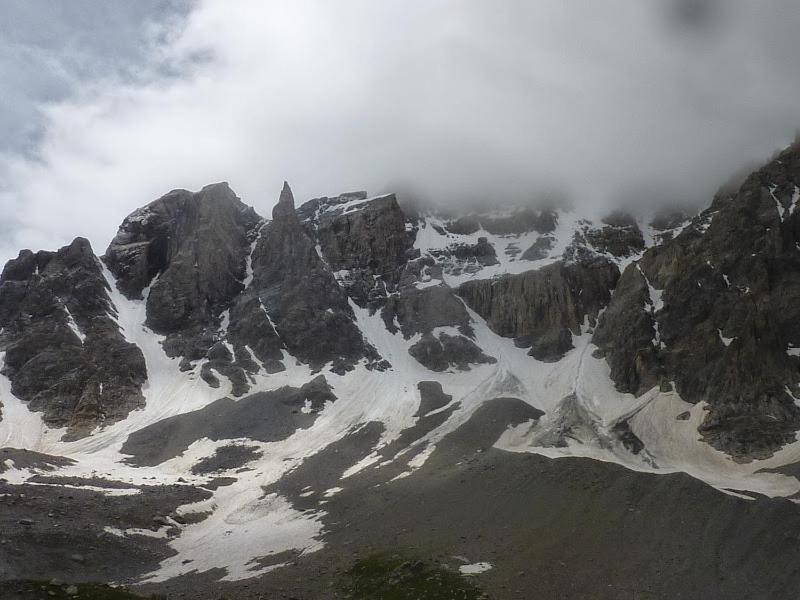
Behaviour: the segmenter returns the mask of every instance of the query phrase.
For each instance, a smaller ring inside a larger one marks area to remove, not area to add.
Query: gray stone
[[[534,261],[543,259],[548,257],[554,243],[553,237],[549,236],[540,236],[521,256],[522,260]]]
[[[21,252],[18,258],[8,262],[0,278],[0,343],[5,352],[4,374],[11,380],[13,393],[27,403],[31,410],[41,411],[45,423],[52,427],[67,427],[66,438],[73,439],[87,434],[97,426],[122,419],[132,410],[144,405],[141,387],[146,379],[146,367],[141,350],[126,341],[115,321],[115,310],[109,299],[107,286],[100,263],[86,238],[76,238],[71,244],[55,252]]]
[[[641,274],[626,272],[594,338],[605,350],[619,389],[641,392],[662,378],[675,382],[680,397],[691,403],[706,402],[709,408],[699,431],[710,444],[740,460],[767,457],[796,438],[795,432],[800,426],[800,410],[787,390],[796,390],[800,380],[797,358],[787,354],[787,348],[800,346],[800,213],[791,209],[794,191],[800,183],[800,148],[793,146],[746,179],[738,191],[717,195],[710,208],[699,215],[674,238],[646,252],[639,263]],[[647,313],[644,278],[663,295],[664,308],[654,315]],[[661,343],[658,347],[647,339],[653,337],[656,320]]]
[[[631,215],[620,212],[615,212],[603,219],[605,225],[600,228],[587,228],[584,233],[587,241],[598,251],[620,257],[627,257],[638,254],[644,250],[645,246],[643,235],[635,220]]]
[[[331,270],[317,252],[316,245],[300,221],[295,211],[293,196],[288,184],[284,184],[279,201],[273,210],[273,220],[266,225],[256,245],[252,258],[254,277],[252,286],[261,304],[274,324],[281,341],[293,356],[318,368],[332,361],[339,372],[352,368],[354,363],[363,358],[378,360],[377,352],[366,344],[354,321],[354,315],[345,292],[337,283]]]
[[[515,275],[507,275],[491,280],[472,280],[459,286],[458,293],[470,307],[486,320],[490,328],[499,335],[514,338],[518,346],[531,348],[530,354],[540,360],[556,360],[572,347],[572,334],[578,334],[582,323],[588,317],[590,325],[594,323],[599,312],[610,301],[610,291],[615,285],[619,275],[616,265],[603,258],[593,258],[584,262],[558,262],[539,269]]]
[[[350,297],[360,306],[380,307],[383,299],[397,289],[404,265],[414,256],[413,246],[414,234],[407,229],[407,219],[393,194],[373,199],[353,208],[342,208],[342,204],[353,200],[353,193],[332,199],[323,198],[310,201],[299,208],[297,213],[320,248],[325,261],[333,272],[347,271],[347,276],[341,282]],[[363,200],[366,193],[356,195],[356,200]]]

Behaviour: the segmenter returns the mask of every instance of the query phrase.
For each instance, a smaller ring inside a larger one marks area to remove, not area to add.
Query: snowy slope
[[[653,389],[638,397],[616,391],[605,360],[594,357],[588,323],[574,340],[575,347],[557,362],[539,362],[508,338],[497,336],[477,314],[469,310],[476,345],[496,363],[473,365],[466,371],[431,372],[408,353],[418,336],[405,339],[401,333],[390,333],[380,315],[350,302],[363,338],[392,366],[384,371],[369,369],[365,360],[344,375],[322,370],[338,401],[326,404],[309,428],[299,429],[282,441],[264,442],[248,439],[198,440],[180,455],[154,467],[134,467],[120,449],[130,434],[165,419],[200,409],[232,393],[226,378],[220,388],[209,387],[199,376],[202,363],[182,373],[178,359],[167,358],[161,346],[162,338],[145,327],[145,300],[129,300],[118,292],[112,275],[104,268],[117,320],[127,340],[142,349],[147,365],[146,405],[124,420],[94,432],[91,436],[72,442],[59,441],[61,431],[48,431],[39,417],[11,394],[9,381],[0,375],[3,418],[0,422],[0,445],[69,457],[76,463],[58,470],[58,476],[103,477],[133,485],[157,482],[203,485],[210,477],[191,473],[193,465],[234,441],[257,448],[262,454],[247,464],[248,470],[236,472],[236,483],[214,489],[212,499],[181,508],[186,512],[211,512],[209,517],[197,523],[178,526],[181,534],[169,540],[177,555],[164,561],[145,581],[157,582],[188,573],[223,568],[228,580],[245,579],[278,567],[281,563],[263,565],[255,559],[288,551],[313,552],[322,547],[321,503],[317,510],[300,511],[278,493],[264,494],[262,488],[280,480],[305,460],[368,423],[382,424],[381,438],[368,454],[341,472],[338,487],[313,492],[332,495],[358,472],[401,464],[401,477],[411,477],[435,451],[438,442],[467,421],[483,403],[494,398],[513,396],[545,412],[541,419],[506,430],[496,447],[512,452],[531,452],[554,458],[576,456],[621,464],[632,469],[655,473],[685,472],[724,492],[746,495],[747,490],[771,496],[791,496],[800,492],[800,483],[794,477],[762,471],[800,460],[800,442],[788,446],[768,460],[741,464],[699,440],[697,432],[704,406],[687,404],[675,393]],[[445,221],[430,214],[418,222],[415,249],[429,256],[456,243],[473,245],[485,238],[495,247],[498,264],[456,274],[453,265],[443,265],[443,282],[453,287],[464,281],[535,269],[560,259],[580,229],[592,223],[569,211],[560,212],[549,256],[536,261],[523,261],[507,249],[528,249],[542,234],[533,231],[517,235],[494,235],[482,229],[467,235],[445,233]],[[419,381],[436,381],[453,400],[439,411],[452,410],[444,422],[415,440],[389,460],[378,452],[419,421]],[[303,386],[317,374],[284,351],[285,372],[269,374],[262,370],[254,376],[251,393]],[[635,454],[620,441],[613,428],[624,421],[644,444],[644,450]],[[36,470],[12,468],[5,477],[22,482]],[[337,208],[345,212],[359,211],[370,200],[353,200]],[[114,536],[153,535],[142,531],[115,531]],[[622,269],[636,257],[612,257]],[[646,243],[653,243],[654,233],[643,225]],[[249,258],[246,285],[253,277]],[[679,420],[675,417],[688,410],[689,419]]]

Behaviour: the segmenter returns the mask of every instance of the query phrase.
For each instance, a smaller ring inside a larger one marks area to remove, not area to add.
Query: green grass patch
[[[344,597],[359,600],[484,600],[489,597],[474,584],[459,573],[439,565],[398,555],[377,554],[358,561],[354,565],[343,577],[340,589]]]

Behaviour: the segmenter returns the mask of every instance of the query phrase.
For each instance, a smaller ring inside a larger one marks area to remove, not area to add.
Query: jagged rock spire
[[[289,218],[293,217],[296,218],[294,197],[288,182],[284,181],[283,187],[280,194],[279,200],[273,209],[272,215],[274,220]]]

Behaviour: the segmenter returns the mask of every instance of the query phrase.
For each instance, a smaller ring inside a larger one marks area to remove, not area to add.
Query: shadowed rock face
[[[346,293],[338,284],[331,271],[317,251],[315,244],[300,221],[295,211],[293,196],[289,186],[285,184],[278,203],[273,210],[273,220],[265,226],[253,252],[252,259],[254,278],[252,285],[287,349],[296,357],[318,368],[332,361],[339,372],[348,369],[362,357],[377,358],[377,353],[365,343],[361,334],[354,322],[354,315]]]
[[[143,405],[141,387],[147,377],[144,359],[140,349],[126,341],[115,321],[100,263],[87,240],[78,237],[73,243],[55,252],[22,250],[18,258],[8,262],[0,278],[0,347],[5,353],[4,373],[11,381],[13,394],[27,402],[31,410],[42,412],[45,423],[53,427],[67,427],[66,438],[73,438],[88,434],[96,426],[124,418],[130,411]]]
[[[800,150],[795,145],[746,180],[736,193],[717,196],[712,205],[671,241],[647,251],[640,262],[640,273],[629,267],[621,281],[627,285],[616,293],[595,335],[612,365],[612,374],[620,388],[641,393],[662,376],[675,381],[679,393],[687,402],[707,402],[710,408],[699,432],[715,447],[740,458],[765,457],[793,439],[800,424],[800,411],[791,395],[798,395],[800,358],[790,354],[791,348],[800,346],[800,212],[794,210],[800,184]],[[645,279],[662,294],[663,306],[654,312],[645,295]],[[653,323],[648,336],[647,321]]]
[[[451,248],[453,255],[458,259],[471,261],[475,261],[483,266],[488,266],[498,264],[496,256],[496,252],[492,244],[488,242],[488,238],[484,237],[480,237],[475,245],[457,245]]]
[[[387,299],[381,315],[388,330],[393,333],[400,331],[407,340],[417,334],[422,334],[421,338],[409,348],[409,353],[421,364],[433,371],[441,372],[453,367],[462,370],[469,370],[469,364],[493,363],[497,360],[486,355],[473,341],[474,334],[469,315],[462,301],[457,297],[449,286],[442,285],[420,288],[409,285],[401,288],[400,292]],[[452,332],[434,331],[439,328],[451,328]]]
[[[143,290],[149,286],[147,298],[147,323],[154,331],[167,335],[165,349],[170,356],[184,356],[190,361],[204,357],[216,340],[214,335],[220,315],[243,289],[246,272],[246,257],[261,220],[252,209],[241,202],[225,182],[207,186],[197,193],[176,189],[125,218],[103,259],[116,278],[119,289],[130,298],[141,298]]]
[[[470,307],[486,320],[490,328],[499,335],[514,338],[519,347],[530,347],[530,355],[540,360],[556,360],[572,347],[572,333],[578,334],[582,323],[588,317],[590,325],[594,323],[599,312],[608,302],[619,275],[617,267],[603,258],[595,257],[579,262],[558,262],[540,269],[516,275],[506,275],[496,279],[470,281],[459,286],[458,293]]]
[[[490,243],[486,237],[480,237],[476,244],[454,244],[444,249],[432,251],[431,254],[439,263],[448,264],[448,272],[454,275],[465,273],[478,273],[482,267],[499,264],[494,246]]]
[[[347,271],[346,275],[340,281],[349,295],[360,306],[378,306],[386,295],[396,290],[404,264],[414,256],[413,246],[414,234],[406,228],[406,217],[393,194],[366,201],[366,192],[359,192],[332,198],[317,199],[306,203],[298,209],[298,215],[319,245],[321,253],[332,271],[336,272]]]
[[[637,394],[646,391],[658,383],[661,372],[657,357],[657,343],[655,339],[655,320],[653,316],[654,308],[652,304],[647,280],[637,265],[630,265],[621,275],[609,305],[601,317],[593,337],[593,341],[604,355],[610,367],[612,377],[620,391]]]
[[[148,299],[148,323],[154,330],[167,333],[196,322],[205,323],[215,309],[228,303],[242,288],[241,282],[245,276],[245,261],[253,231],[261,221],[252,208],[244,206],[225,182],[204,187],[200,192],[194,193],[184,190],[175,190],[131,214],[124,221],[104,256],[105,262],[117,279],[120,290],[131,298],[141,298],[143,288],[153,283]]]
[[[650,223],[650,225],[654,232],[654,238],[659,244],[671,240],[691,219],[688,213],[683,210],[674,208],[672,209],[664,209],[657,213]],[[734,188],[733,192],[737,191]]]
[[[444,407],[452,401],[452,395],[444,393],[441,383],[433,381],[420,381],[417,386],[420,394],[420,402],[418,410],[414,416],[423,417],[429,413]]]
[[[389,298],[381,314],[388,330],[393,333],[397,330],[397,323],[404,337],[408,339],[418,333],[430,333],[434,328],[443,327],[457,328],[464,335],[471,335],[470,317],[463,303],[448,286],[442,284],[423,288],[418,288],[411,286],[404,287],[399,295]]]
[[[604,226],[597,229],[588,229],[585,234],[587,241],[599,251],[619,257],[625,257],[634,255],[643,251],[645,247],[643,235],[634,218],[626,213],[615,212],[603,219]]]
[[[522,254],[521,259],[532,261],[543,259],[548,257],[554,241],[552,237],[546,236],[541,236],[526,250]]]
[[[409,353],[419,362],[431,370],[440,372],[452,367],[462,371],[470,370],[470,365],[496,363],[496,359],[487,355],[468,337],[461,335],[452,335],[442,332],[437,337],[432,334],[426,334],[417,342],[409,348]]]

